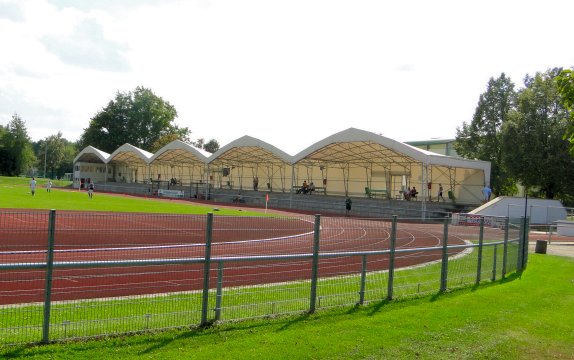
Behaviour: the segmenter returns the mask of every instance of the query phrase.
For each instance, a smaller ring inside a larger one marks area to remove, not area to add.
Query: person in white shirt
[[[33,176],[29,183],[30,189],[30,193],[31,191],[32,196],[35,196],[36,185],[36,181],[34,177]]]

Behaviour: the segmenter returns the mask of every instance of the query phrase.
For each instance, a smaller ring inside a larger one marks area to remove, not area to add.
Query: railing
[[[19,212],[1,211],[0,216],[0,325],[0,342],[7,344],[42,342],[179,327],[206,325],[210,323],[296,313],[312,313],[317,310],[337,306],[347,306],[441,292],[450,289],[503,278],[510,273],[524,269],[527,259],[527,221],[507,218],[493,220],[480,218],[478,223],[453,225],[449,217],[415,224],[414,219],[371,219],[315,217],[258,218],[213,216],[79,213],[67,212]]]

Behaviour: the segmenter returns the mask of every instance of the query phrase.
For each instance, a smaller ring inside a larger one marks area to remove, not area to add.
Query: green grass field
[[[98,193],[96,188],[93,199],[89,198],[86,191],[73,190],[70,186],[71,182],[55,181],[51,192],[46,192],[47,179],[37,179],[37,187],[35,196],[31,195],[29,187],[30,178],[16,177],[0,177],[0,196],[2,208],[27,209],[45,209],[68,210],[129,212],[164,213],[189,214],[205,214],[212,212],[221,215],[265,216],[264,211],[247,211],[239,208],[202,205],[191,202],[126,196]]]

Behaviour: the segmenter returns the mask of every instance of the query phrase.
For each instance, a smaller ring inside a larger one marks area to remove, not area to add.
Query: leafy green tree
[[[71,172],[73,160],[77,151],[74,144],[63,138],[60,131],[56,135],[52,135],[40,141],[36,145],[36,152],[38,160],[38,167],[41,169],[43,174],[46,170],[46,177],[55,178],[58,176],[62,176],[65,172]]]
[[[573,156],[574,154],[574,71],[571,69],[566,69],[561,71],[561,72],[556,78],[559,93],[561,97],[561,101],[563,106],[569,111],[569,123],[564,136],[570,143],[570,151]]]
[[[75,143],[64,139],[64,143],[63,156],[62,162],[55,168],[55,172],[54,177],[60,176],[61,178],[66,173],[73,173],[73,161],[76,156],[80,150],[78,148]]]
[[[110,153],[125,143],[127,143],[151,152],[157,151],[164,145],[176,138],[185,141],[189,141],[189,131],[188,127],[181,128],[173,123],[177,115],[176,109],[168,102],[157,96],[149,89],[138,87],[132,92],[125,93],[117,92],[115,99],[93,117],[81,137],[80,142],[82,148],[90,145]]]
[[[0,160],[1,158],[0,170],[4,175],[15,176],[23,174],[27,174],[33,171],[33,166],[36,160],[33,151],[30,139],[28,135],[25,123],[18,114],[14,114],[11,120],[2,132],[2,146],[0,152]]]
[[[454,146],[458,154],[464,157],[491,162],[491,181],[490,185],[495,195],[510,195],[516,190],[515,182],[503,165],[502,156],[502,144],[501,131],[502,125],[506,122],[509,111],[514,108],[516,94],[513,82],[503,72],[497,79],[491,78],[488,83],[486,91],[480,96],[472,121],[468,123],[464,122],[461,128],[457,128],[456,142]]]
[[[218,141],[214,139],[212,139],[207,142],[206,143],[204,138],[199,138],[195,141],[192,141],[191,144],[197,148],[202,149],[208,152],[213,153],[219,150],[220,146]]]
[[[7,168],[8,152],[6,148],[6,142],[7,142],[6,138],[7,130],[5,127],[0,124],[0,174],[6,174],[8,173]]]
[[[520,91],[517,97],[517,107],[509,113],[508,120],[504,125],[502,130],[504,162],[506,167],[522,185],[531,190],[536,189],[539,196],[551,199],[555,198],[570,199],[574,188],[574,160],[569,153],[569,142],[563,137],[567,127],[568,112],[562,105],[555,79],[560,70],[555,68],[542,73],[537,73],[534,77],[526,76],[525,83],[526,87]]]
[[[203,149],[212,154],[219,150],[220,146],[217,140],[213,139],[212,139],[203,145]]]

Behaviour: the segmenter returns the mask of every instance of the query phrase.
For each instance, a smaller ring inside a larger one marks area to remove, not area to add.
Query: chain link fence
[[[447,217],[424,220],[407,218],[371,219],[345,217],[295,216],[236,217],[218,216],[98,213],[59,211],[16,211],[0,210],[0,343],[5,344],[38,343],[180,327],[203,326],[216,322],[232,321],[289,314],[312,313],[321,309],[418,296],[499,279],[524,268],[527,261],[527,223],[524,219]]]

